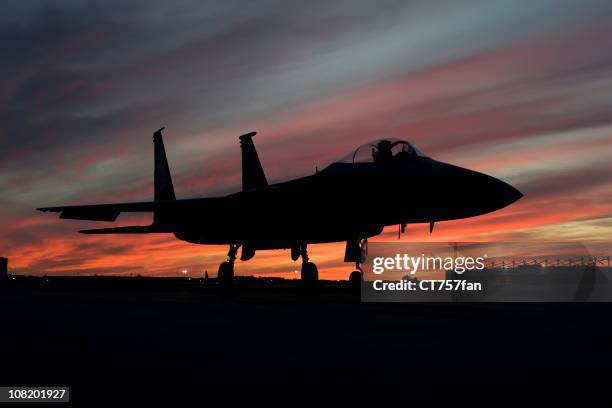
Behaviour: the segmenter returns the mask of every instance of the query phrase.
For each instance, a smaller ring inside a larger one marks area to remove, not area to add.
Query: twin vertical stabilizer
[[[169,167],[163,142],[162,133],[163,127],[153,133],[154,149],[154,199],[156,202],[161,201],[171,201],[176,199]],[[154,209],[153,225],[163,225],[167,219],[167,215],[160,209]]]
[[[154,201],[161,201],[174,200],[176,199],[170,172],[162,137],[162,133],[163,127],[153,133],[154,149]]]
[[[269,186],[267,180],[252,139],[256,132],[251,132],[239,137],[242,151],[242,191]]]

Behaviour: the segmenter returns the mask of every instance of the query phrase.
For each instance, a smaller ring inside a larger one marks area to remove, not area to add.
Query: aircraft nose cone
[[[484,176],[487,178],[486,185],[486,192],[491,208],[495,210],[503,208],[515,202],[524,196],[519,190],[505,182],[490,176]]]
[[[518,200],[523,196],[522,193],[512,186],[503,181],[489,175],[465,169],[461,169],[457,171],[457,177],[451,188],[461,197],[461,204],[465,213],[471,216],[485,214],[496,211],[510,205]]]
[[[505,207],[519,200],[523,195],[519,190],[512,186],[500,180],[497,181],[501,184],[500,188],[499,196],[504,208]]]
[[[439,163],[436,167],[438,178],[428,180],[429,191],[436,193],[428,196],[435,198],[428,201],[428,210],[435,214],[431,217],[442,219],[459,219],[477,216],[493,212],[508,206],[520,199],[523,195],[520,191],[503,181],[489,175],[456,166]],[[452,198],[452,201],[447,200],[443,198]]]

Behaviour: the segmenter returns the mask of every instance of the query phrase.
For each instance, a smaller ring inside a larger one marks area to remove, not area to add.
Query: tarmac
[[[304,289],[292,281],[244,279],[229,289],[218,287],[212,279],[206,286],[202,280],[105,278],[19,278],[0,287],[2,317],[0,385],[71,385],[71,398],[84,399],[103,388],[105,392],[129,394],[148,392],[163,383],[167,390],[197,391],[218,384],[234,387],[257,384],[267,387],[308,382],[310,388],[320,384],[425,378],[446,373],[451,377],[468,373],[513,372],[581,372],[610,369],[612,361],[611,303],[535,303],[363,303],[345,282],[323,282],[318,289]]]

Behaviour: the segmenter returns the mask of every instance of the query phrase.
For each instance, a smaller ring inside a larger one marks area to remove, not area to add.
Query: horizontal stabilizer
[[[59,212],[62,219],[90,220],[93,221],[115,221],[121,212],[153,212],[156,205],[154,202],[141,202],[139,203],[129,203],[109,204],[91,205],[71,206],[38,208],[39,211],[48,212]]]
[[[154,233],[158,233],[171,232],[162,229],[155,225],[150,225],[148,226],[130,226],[107,228],[95,229],[81,230],[78,232],[85,234],[139,234]]]
[[[73,210],[65,210],[61,212],[60,217],[62,219],[88,220],[97,221],[107,221],[112,222],[116,220],[121,211],[109,209],[92,211],[90,210],[71,209]]]

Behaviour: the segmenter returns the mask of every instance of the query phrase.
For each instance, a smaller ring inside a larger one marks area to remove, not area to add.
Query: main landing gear
[[[363,277],[363,272],[361,265],[367,253],[367,239],[356,239],[347,241],[345,256],[345,262],[355,262],[355,266],[356,270],[351,273],[349,277],[349,285],[353,288],[360,288]],[[303,243],[295,246],[291,248],[291,257],[294,261],[302,257],[301,280],[304,285],[309,286],[315,285],[319,279],[318,268],[312,261],[310,263],[307,248],[307,244]],[[234,264],[237,257],[237,252],[242,244],[230,244],[228,255],[228,260],[220,264],[217,277],[219,283],[226,286],[231,284],[234,276]],[[251,258],[254,253],[251,249],[245,257],[245,251],[243,248],[243,256],[244,260]]]
[[[237,256],[237,252],[240,246],[239,244],[230,244],[230,248],[228,254],[228,260],[220,264],[217,277],[218,281],[221,285],[227,286],[231,284],[234,276],[234,262]]]
[[[315,285],[319,279],[317,266],[309,260],[306,244],[301,244],[291,248],[291,256],[294,261],[300,257],[302,258],[301,277],[302,283],[309,286]],[[234,276],[234,264],[237,257],[238,250],[241,246],[241,244],[231,244],[228,253],[228,260],[220,264],[218,271],[217,279],[220,284],[224,286],[227,286],[231,284]],[[245,249],[243,246],[243,260],[250,259],[252,255],[245,257]]]
[[[301,277],[302,284],[309,285],[315,285],[318,281],[318,270],[315,264],[309,261],[307,250],[307,244],[299,244],[291,248],[291,257],[294,262],[300,257],[302,258]]]

